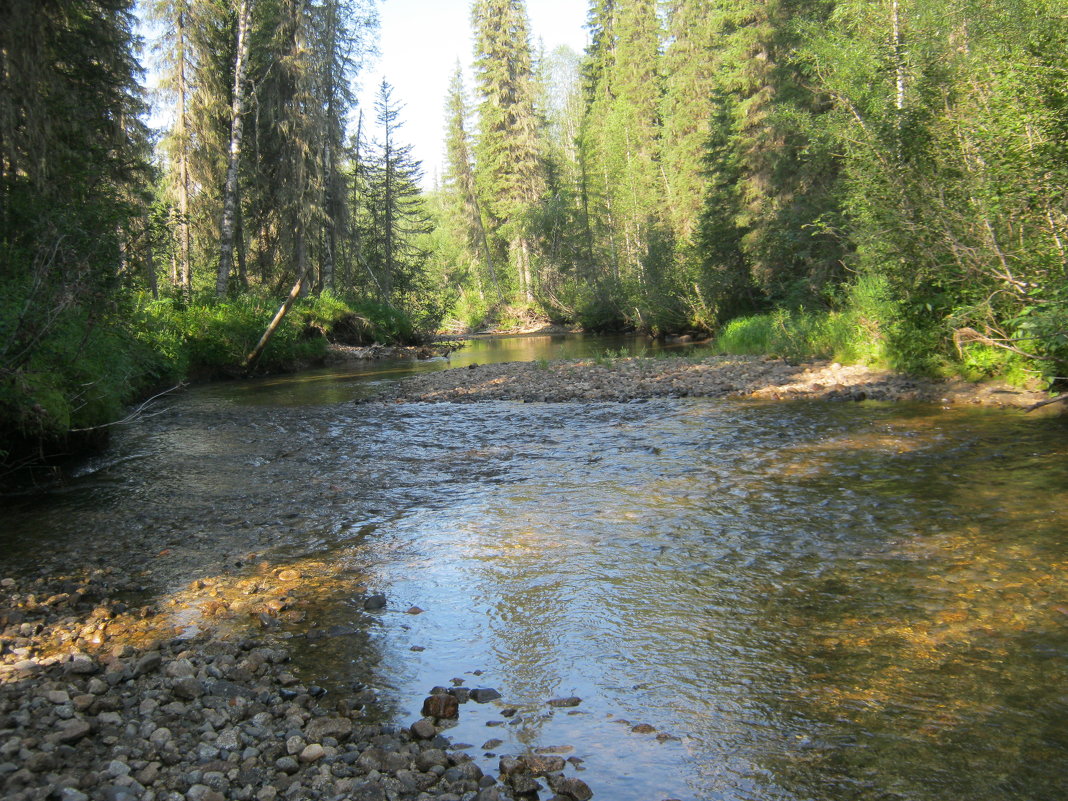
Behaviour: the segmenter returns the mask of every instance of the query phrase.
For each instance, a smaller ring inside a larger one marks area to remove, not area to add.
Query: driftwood
[[[992,338],[979,332],[972,328],[966,327],[954,331],[953,340],[959,354],[963,357],[963,345],[977,342],[987,346],[1005,349],[1033,360],[1044,361],[1051,361],[1046,357],[1042,357],[1025,351],[1011,344],[1014,340]]]
[[[1025,409],[1025,412],[1030,412],[1048,405],[1050,405],[1061,402],[1068,402],[1068,394],[1063,394],[1057,397],[1038,402]]]
[[[1009,343],[1013,340],[995,339],[968,327],[954,330],[953,340],[959,354],[963,357],[962,345],[977,342],[988,346],[1002,348],[1018,354],[1030,359],[1044,361],[1053,361],[1046,357],[1041,357],[1024,351]],[[1063,394],[1057,397],[1041,401],[1028,407],[1023,411],[1030,412],[1045,406],[1068,401],[1068,394]]]

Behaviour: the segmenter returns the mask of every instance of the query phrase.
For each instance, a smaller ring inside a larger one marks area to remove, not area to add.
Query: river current
[[[614,801],[793,801],[1007,799],[1051,801],[1068,797],[1068,429],[1064,418],[908,404],[763,403],[685,399],[622,404],[357,404],[350,402],[403,372],[448,366],[387,364],[200,388],[169,400],[156,414],[117,432],[110,450],[82,466],[80,477],[46,496],[10,501],[1,541],[3,571],[145,561],[145,592],[160,598],[185,594],[193,581],[293,566],[305,577],[304,619],[285,623],[272,636],[295,637],[300,677],[339,692],[357,681],[378,690],[386,715],[406,725],[434,685],[495,688],[500,700],[465,704],[450,737],[476,754],[516,754],[538,749],[575,757],[596,798]],[[529,338],[480,345],[453,355],[451,364],[598,352],[618,341]],[[381,591],[389,600],[381,613],[363,610],[363,594]]]

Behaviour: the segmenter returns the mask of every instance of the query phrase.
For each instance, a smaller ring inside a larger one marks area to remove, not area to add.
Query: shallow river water
[[[547,749],[583,760],[580,776],[609,801],[1021,799],[1051,801],[1068,797],[1068,430],[1064,418],[1028,417],[1017,411],[943,410],[932,406],[677,400],[622,404],[352,404],[375,383],[412,367],[326,370],[287,378],[201,388],[171,400],[161,413],[117,433],[111,449],[84,467],[80,478],[46,497],[12,502],[0,540],[5,570],[74,563],[145,562],[146,593],[186,598],[193,579],[238,577],[291,564],[303,574],[304,621],[285,623],[274,636],[310,637],[294,641],[301,678],[339,691],[357,681],[378,689],[388,715],[409,724],[434,685],[496,688],[499,701],[465,704],[451,737],[479,754]],[[524,348],[518,359],[551,356],[560,343],[527,340],[453,355],[453,363],[494,360],[493,349]],[[382,591],[390,601],[382,612],[363,611],[363,593]],[[578,706],[553,706],[548,700],[581,697]],[[191,631],[202,624],[180,603]]]

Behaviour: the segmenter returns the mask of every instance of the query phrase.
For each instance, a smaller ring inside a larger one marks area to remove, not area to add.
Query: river
[[[951,410],[915,404],[765,403],[684,399],[622,404],[354,404],[383,380],[449,363],[355,365],[263,380],[201,387],[166,401],[155,415],[117,431],[110,449],[83,465],[77,478],[44,496],[6,499],[2,571],[30,572],[74,565],[143,564],[144,593],[170,600],[188,631],[199,629],[196,578],[219,584],[287,566],[301,571],[301,615],[269,633],[294,639],[301,678],[340,693],[357,681],[378,690],[385,715],[405,724],[417,719],[422,699],[434,685],[495,688],[503,697],[487,704],[466,703],[450,736],[476,753],[515,754],[540,748],[574,757],[597,798],[615,801],[784,801],[1002,799],[1053,801],[1068,795],[1068,422],[1009,410]],[[452,355],[451,364],[589,354],[639,345],[632,341],[540,337],[478,343]],[[387,594],[386,610],[366,612],[361,600],[369,591]]]

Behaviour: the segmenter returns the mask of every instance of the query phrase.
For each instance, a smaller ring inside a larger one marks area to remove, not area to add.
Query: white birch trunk
[[[220,258],[217,278],[216,293],[220,298],[227,294],[229,276],[233,263],[234,239],[238,176],[243,131],[244,91],[244,79],[249,47],[248,29],[249,23],[249,0],[239,0],[237,47],[231,115],[231,133],[227,174],[223,197],[223,210],[220,228]]]

